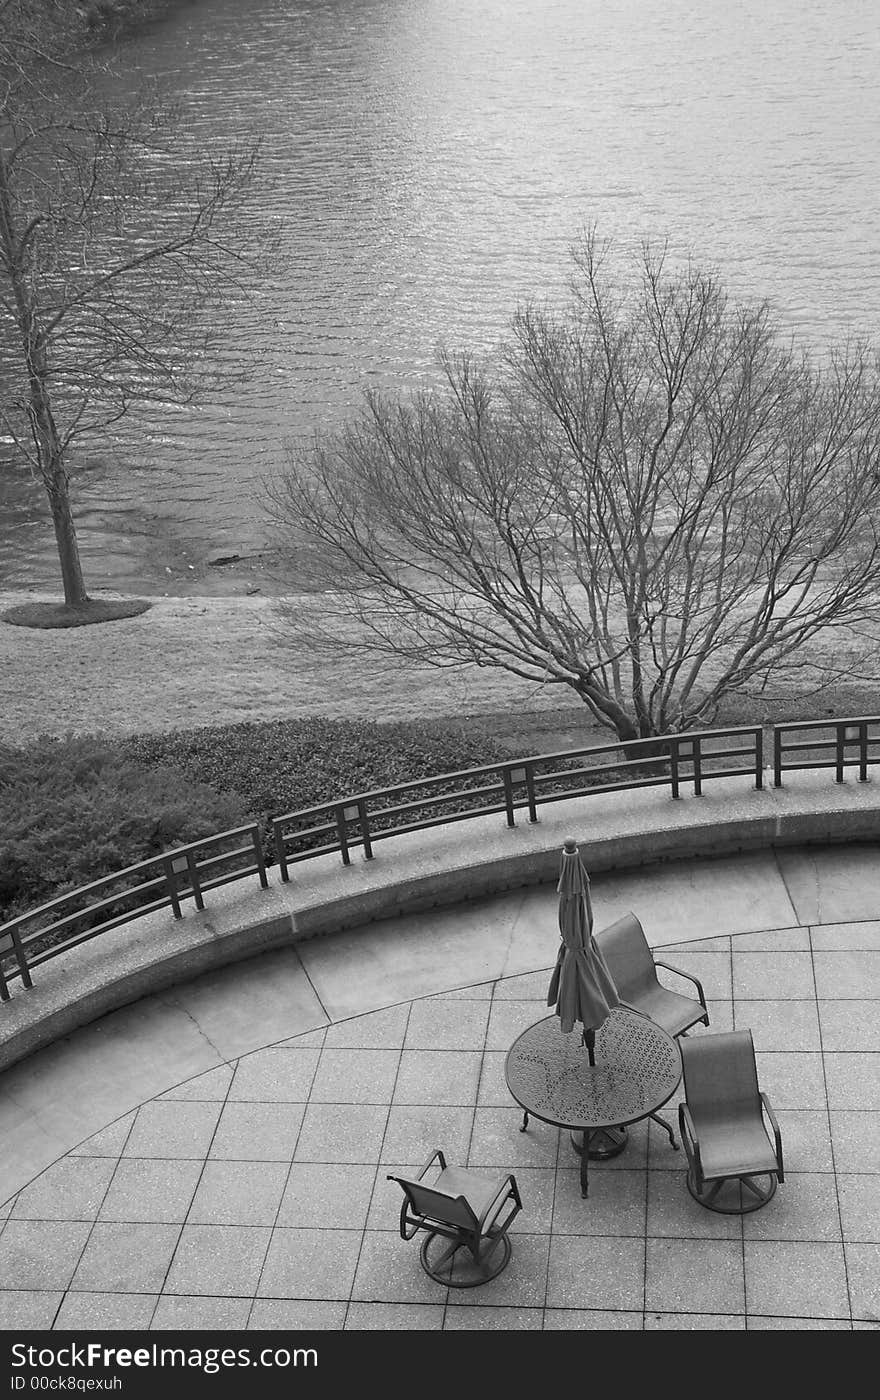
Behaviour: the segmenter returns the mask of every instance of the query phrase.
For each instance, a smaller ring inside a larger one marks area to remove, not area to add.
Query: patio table
[[[582,1197],[588,1196],[588,1158],[599,1159],[615,1156],[627,1146],[627,1125],[648,1117],[654,1119],[668,1134],[673,1147],[678,1149],[672,1129],[656,1112],[672,1097],[682,1077],[681,1051],[672,1036],[644,1015],[618,1006],[595,1034],[595,1065],[590,1065],[580,1029],[564,1034],[554,1014],[527,1028],[512,1045],[505,1060],[505,1077],[511,1095],[524,1110],[521,1132],[527,1129],[530,1117],[571,1130],[572,1144],[581,1157],[580,1180]]]

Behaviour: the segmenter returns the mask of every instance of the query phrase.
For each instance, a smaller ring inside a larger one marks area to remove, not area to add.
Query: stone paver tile
[[[866,999],[880,997],[880,951],[834,951],[818,950],[813,954],[818,998],[839,998]]]
[[[268,1227],[187,1224],[182,1230],[164,1289],[167,1294],[228,1296],[250,1298],[254,1295],[271,1234]]]
[[[166,1294],[159,1299],[151,1325],[151,1330],[238,1331],[245,1329],[251,1305],[251,1297],[237,1297],[171,1296]]]
[[[880,1112],[857,1110],[835,1110],[830,1113],[831,1130],[834,1152],[834,1164],[838,1172],[880,1172]]]
[[[432,994],[431,999],[436,1000],[475,1000],[492,1001],[495,984],[490,981],[468,984],[439,993]]]
[[[680,1239],[741,1239],[740,1217],[710,1211],[698,1204],[691,1196],[686,1185],[686,1159],[678,1171],[659,1170],[648,1173],[648,1197],[647,1232],[648,1237]]]
[[[880,1320],[880,1246],[875,1244],[848,1243],[844,1246],[849,1283],[853,1320],[876,1323]]]
[[[736,934],[732,941],[732,948],[738,951],[768,951],[773,952],[808,951],[810,947],[809,930],[805,927],[794,927],[751,933]]]
[[[550,1246],[547,1307],[632,1311],[644,1307],[645,1241],[635,1239],[611,1239],[593,1236],[553,1237]]]
[[[66,1294],[54,1324],[54,1330],[61,1331],[121,1330],[128,1331],[148,1330],[158,1296],[154,1293],[132,1293],[75,1291],[71,1290]]]
[[[769,1000],[737,1000],[735,1008],[735,1028],[751,1030],[756,1051],[820,1051],[819,1020],[815,1001]]]
[[[187,1218],[187,1224],[212,1224],[258,1226],[274,1226],[289,1167],[286,1162],[250,1162],[211,1160],[206,1163]]]
[[[389,1113],[381,1148],[382,1160],[426,1162],[436,1147],[442,1148],[449,1165],[465,1165],[473,1118],[473,1109],[430,1105],[419,1106],[393,1105]],[[378,1160],[377,1152],[370,1160]]]
[[[880,1053],[854,1052],[826,1052],[824,1056],[828,1106],[830,1110],[844,1109],[880,1111]]]
[[[722,1330],[743,1331],[747,1328],[744,1314],[734,1315],[664,1312],[645,1312],[645,1331],[679,1330],[710,1331]]]
[[[744,1245],[747,1310],[750,1325],[753,1316],[826,1317],[849,1318],[849,1308],[843,1247],[836,1243],[777,1242],[749,1239]]]
[[[707,1010],[710,1018],[708,1027],[693,1028],[689,1033],[689,1038],[695,1037],[698,1033],[708,1031],[710,1034],[734,1029],[733,1002],[729,999],[707,998]]]
[[[483,1055],[477,1098],[477,1104],[482,1107],[510,1107],[514,1103],[507,1085],[504,1072],[506,1054],[501,1051],[486,1051]]]
[[[842,1319],[822,1318],[816,1319],[810,1318],[756,1316],[748,1318],[747,1331],[838,1330],[851,1331],[851,1323]]]
[[[343,1105],[310,1103],[306,1110],[295,1154],[297,1161],[375,1163],[378,1159],[388,1116],[388,1108],[383,1105]]]
[[[322,1048],[325,1042],[328,1027],[324,1025],[280,1041],[275,1048]]]
[[[248,1330],[275,1330],[294,1333],[316,1330],[342,1331],[348,1306],[345,1301],[325,1301],[274,1299],[255,1299],[248,1324]]]
[[[367,1230],[364,1234],[351,1293],[352,1301],[419,1304],[424,1303],[436,1305],[445,1303],[450,1290],[430,1278],[421,1266],[419,1254],[423,1236],[419,1233],[409,1242],[389,1232]]]
[[[203,1167],[202,1161],[121,1158],[99,1212],[99,1219],[103,1221],[131,1222],[184,1223]]]
[[[643,1237],[645,1230],[647,1171],[611,1170],[589,1174],[589,1195],[585,1201],[581,1194],[578,1168],[560,1168],[557,1173],[556,1191],[553,1215],[553,1233],[563,1235],[576,1234]]]
[[[324,1043],[325,1048],[378,1048],[399,1049],[403,1042],[410,1013],[410,1003],[405,1003],[341,1021],[327,1027]]]
[[[544,969],[501,979],[495,984],[494,1001],[521,1000],[532,1002],[538,1000],[546,1004],[546,998],[552,971],[552,963]]]
[[[759,1088],[766,1093],[775,1112],[787,1109],[810,1109],[819,1110],[825,1107],[825,1084],[822,1065],[822,1055],[814,1052],[790,1052],[756,1051]]]
[[[79,1291],[134,1293],[156,1293],[161,1292],[171,1258],[180,1234],[180,1227],[175,1224],[126,1224],[100,1221],[95,1224],[70,1286]]]
[[[596,1330],[601,1331],[630,1330],[642,1331],[643,1327],[642,1311],[611,1311],[594,1309],[548,1308],[544,1312],[544,1331]]]
[[[229,1101],[276,1102],[299,1103],[308,1100],[321,1052],[320,1048],[269,1048],[253,1052],[240,1058],[229,1090]]]
[[[0,1291],[0,1331],[30,1330],[39,1331],[49,1331],[64,1295],[61,1290],[45,1291],[23,1290],[4,1287]]]
[[[784,1167],[786,1175],[790,1172],[831,1172],[834,1167],[827,1110],[778,1110],[774,1109],[779,1124],[782,1141]]]
[[[733,955],[733,995],[736,1000],[786,999],[813,998],[815,994],[812,959],[809,952],[763,952],[741,951],[734,940]]]
[[[277,1220],[279,1226],[306,1228],[363,1228],[376,1180],[376,1168],[371,1164],[325,1163],[294,1162],[290,1169]],[[382,1179],[389,1195],[401,1189]]]
[[[362,1238],[361,1230],[336,1230],[277,1228],[273,1231],[271,1243],[257,1291],[260,1297],[333,1300],[347,1300],[350,1294]]]
[[[824,1051],[880,1051],[880,1001],[863,1001],[856,1003],[850,1000],[823,1000],[818,1003],[822,1035],[822,1043]]]
[[[210,1150],[210,1159],[280,1161],[290,1161],[296,1147],[305,1110],[305,1104],[275,1103],[228,1102],[223,1109]]]
[[[498,1276],[479,1286],[479,1304],[494,1307],[508,1307],[543,1308],[545,1301],[548,1253],[550,1245],[549,1235],[517,1234],[511,1241],[511,1257],[506,1267]],[[463,1288],[449,1288],[448,1310],[461,1306],[472,1306],[475,1301],[472,1290]],[[456,1259],[454,1276],[472,1277],[472,1269],[464,1251]]]
[[[868,920],[851,923],[841,923],[813,926],[810,930],[812,945],[815,950],[880,950],[880,920]]]
[[[69,1285],[92,1227],[88,1222],[31,1221],[9,1219],[0,1234],[0,1276],[6,1289],[36,1292],[64,1289]]]
[[[766,1206],[742,1216],[744,1239],[803,1241],[840,1241],[841,1233],[834,1178],[832,1174],[797,1173],[786,1170],[784,1183],[779,1185],[775,1196]]]
[[[220,1117],[221,1105],[217,1102],[155,1100],[140,1106],[122,1154],[127,1157],[170,1158],[205,1158]]]
[[[486,1050],[507,1052],[523,1031],[547,1017],[549,1010],[546,1001],[546,992],[541,1000],[525,1001],[497,1001],[493,1003],[490,1014],[486,1043]]]
[[[490,1005],[489,1001],[469,1001],[458,999],[426,999],[413,1002],[404,1044],[406,1049],[484,1050]]]
[[[548,1167],[556,1164],[559,1129],[534,1118],[530,1119],[527,1132],[519,1132],[523,1112],[513,1103],[510,1108],[478,1108],[473,1115],[473,1128],[468,1159],[468,1166],[490,1166],[515,1171],[519,1166]]]
[[[12,1219],[31,1219],[90,1220],[96,1217],[116,1165],[114,1159],[78,1156],[61,1158],[21,1191],[11,1212]]]
[[[122,1151],[134,1121],[135,1112],[126,1114],[73,1148],[69,1155],[119,1157]]]
[[[235,1068],[234,1064],[221,1064],[210,1070],[178,1085],[158,1096],[160,1101],[167,1100],[222,1101],[226,1098]]]
[[[741,1243],[733,1239],[690,1239],[686,1240],[648,1239],[647,1246],[645,1300],[646,1312],[684,1312],[738,1315],[745,1313],[745,1303]]]
[[[350,1303],[343,1330],[382,1331],[438,1331],[443,1329],[444,1306],[429,1304],[375,1303]]]
[[[403,1052],[393,1096],[394,1104],[432,1104],[456,1106],[469,1106],[474,1104],[477,1094],[481,1065],[481,1054],[473,1052],[409,1050]]]
[[[388,1104],[391,1100],[401,1058],[400,1051],[392,1049],[374,1049],[324,1048],[311,1093],[311,1102],[350,1104]]]
[[[872,1175],[841,1174],[836,1177],[844,1240],[848,1242],[869,1243],[880,1243],[880,1176]]]
[[[543,1323],[543,1307],[526,1308],[507,1306],[472,1305],[468,1307],[447,1308],[443,1327],[443,1331],[541,1331]]]

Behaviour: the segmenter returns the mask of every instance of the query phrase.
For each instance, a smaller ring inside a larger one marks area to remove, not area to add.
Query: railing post
[[[755,783],[756,789],[761,790],[763,787],[763,726],[756,728],[754,732],[755,744]]]
[[[845,748],[846,736],[847,732],[845,726],[838,724],[835,726],[836,742],[836,748],[835,755],[836,759],[835,780],[838,783],[843,783],[844,779]]]
[[[513,789],[513,768],[506,764],[502,770],[505,803],[508,828],[514,828],[516,824]]]
[[[360,799],[358,803],[358,808],[362,834],[364,853],[365,859],[373,859],[373,854],[368,819],[366,803],[366,799]]]
[[[859,727],[859,781],[865,783],[868,779],[868,727],[867,722],[862,722]]]
[[[162,857],[162,862],[170,901],[175,919],[182,919],[182,912],[177,890],[177,873],[174,859],[169,855]]]
[[[204,903],[201,890],[199,876],[194,853],[191,851],[186,851],[186,857],[187,869],[191,887],[192,887],[196,908],[200,911],[204,911]]]
[[[286,842],[282,829],[283,822],[274,818],[272,823],[276,856],[282,882],[289,882],[289,872],[287,859]]]
[[[17,927],[13,927],[8,933],[0,936],[0,958],[6,953],[10,952],[14,953],[22,983],[25,988],[32,988],[32,982],[27,964],[27,960]],[[0,966],[0,999],[8,1000],[10,995],[6,979]],[[5,948],[1,945],[8,937],[9,945]]]
[[[260,882],[263,889],[268,888],[268,883],[265,860],[263,850],[259,826],[255,825],[252,829],[252,837],[258,868]]]
[[[691,738],[694,792],[696,796],[700,796],[702,792],[701,749],[701,741],[699,737]]]
[[[675,736],[670,736],[669,740],[670,746],[670,771],[671,791],[673,799],[679,799],[680,795],[679,788],[679,739]]]
[[[350,855],[347,834],[347,810],[345,804],[338,804],[335,809],[335,813],[337,829],[343,863],[350,866]]]
[[[782,730],[777,726],[773,726],[773,733],[774,757],[774,786],[778,788],[782,786]]]
[[[539,820],[537,810],[537,804],[535,791],[534,772],[532,765],[528,763],[524,765],[526,778],[526,783],[529,813],[529,822],[533,824],[537,824]]]

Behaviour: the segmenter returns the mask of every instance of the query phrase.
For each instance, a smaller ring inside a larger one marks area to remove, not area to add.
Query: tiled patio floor
[[[750,1026],[755,1037],[760,1081],[779,1116],[787,1176],[770,1205],[746,1217],[716,1215],[695,1204],[685,1188],[685,1160],[656,1126],[635,1125],[623,1155],[591,1166],[589,1200],[580,1199],[577,1158],[566,1134],[534,1120],[525,1135],[503,1077],[504,1054],[521,1029],[544,1016],[549,968],[404,1003],[341,1021],[245,1055],[153,1098],[75,1148],[0,1208],[0,1328],[251,1329],[870,1329],[880,1325],[880,1087],[877,1075],[880,921],[858,920],[666,945],[663,956],[700,977],[710,1002],[711,1031]],[[396,1229],[402,1193],[385,1174],[420,1165],[438,1144],[451,1160],[494,1175],[515,1171],[525,1206],[514,1225],[512,1262],[496,1280],[473,1291],[447,1290],[426,1277],[419,1264],[418,1239],[404,1243]],[[663,1113],[675,1125],[677,1095]]]

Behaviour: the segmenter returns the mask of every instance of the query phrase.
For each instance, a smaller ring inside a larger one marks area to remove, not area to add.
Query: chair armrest
[[[784,1182],[784,1170],[782,1144],[780,1129],[769,1099],[766,1093],[760,1092],[761,1103],[770,1121],[773,1130],[775,1142],[775,1148],[778,1164],[778,1178],[780,1182]]]
[[[678,1110],[680,1133],[686,1154],[693,1164],[698,1180],[702,1178],[702,1172],[701,1155],[699,1141],[690,1111],[686,1103],[681,1101]]]
[[[437,1147],[418,1173],[416,1179],[421,1181],[434,1163],[435,1161],[439,1161],[440,1169],[445,1171],[447,1163],[443,1151]]]
[[[662,967],[693,983],[697,989],[699,1000],[704,1010],[706,1010],[706,1001],[704,991],[700,980],[695,976],[679,968],[664,961],[654,958],[655,967]]]
[[[504,1178],[494,1196],[487,1204],[479,1219],[480,1232],[482,1233],[485,1226],[491,1222],[498,1213],[506,1200],[512,1199],[514,1204],[509,1215],[503,1225],[505,1229],[515,1215],[523,1207],[515,1177],[510,1173]]]

